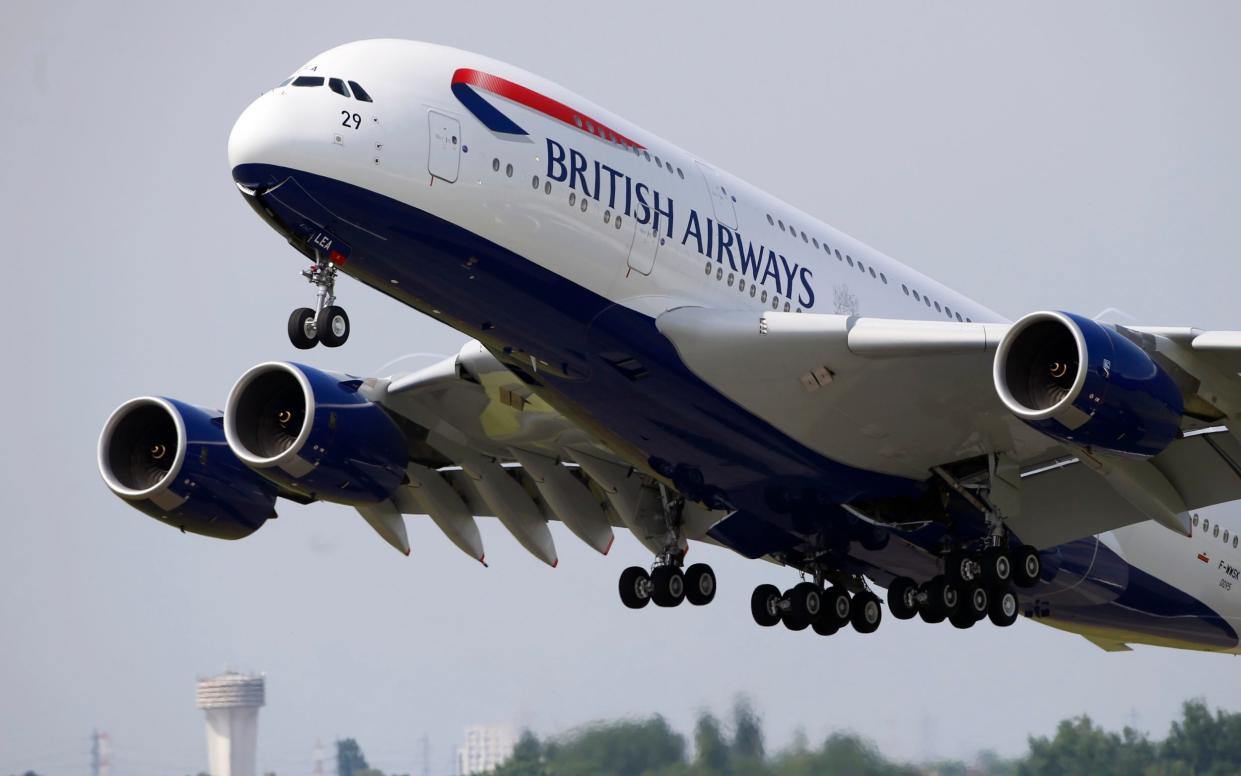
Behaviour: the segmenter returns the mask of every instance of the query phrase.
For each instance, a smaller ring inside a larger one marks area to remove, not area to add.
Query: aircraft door
[[[644,275],[648,275],[652,272],[659,249],[664,242],[664,238],[660,231],[660,227],[650,224],[637,224],[628,260],[629,268]]]
[[[429,129],[429,145],[428,168],[431,175],[450,183],[456,181],[459,173],[461,140],[460,124],[457,119],[431,109],[428,113]]]
[[[727,190],[722,184],[718,171],[702,162],[697,162],[706,184],[711,199],[716,221],[732,229],[737,229],[737,217],[731,196]]]

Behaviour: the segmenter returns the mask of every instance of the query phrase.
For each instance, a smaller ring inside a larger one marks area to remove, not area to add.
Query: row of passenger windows
[[[1224,529],[1221,536],[1221,530],[1220,525],[1216,523],[1211,534],[1215,538],[1221,538],[1225,544],[1229,543],[1230,537],[1230,530]],[[1237,548],[1241,542],[1241,534],[1231,534],[1231,543],[1233,548]],[[1201,521],[1204,534],[1212,527],[1209,519],[1205,519]],[[1195,527],[1199,525],[1199,516],[1195,514],[1193,517],[1193,524]]]
[[[811,244],[817,249],[821,249],[830,256],[834,255],[840,261],[851,267],[855,267],[861,272],[888,285],[888,280],[885,273],[876,271],[873,266],[867,268],[860,259],[855,261],[849,254],[842,255],[838,248],[833,250],[826,241],[821,242],[815,237],[809,237],[805,231],[800,231],[791,224],[786,226],[782,219],[774,218],[769,212],[766,217],[770,225],[775,226],[795,237],[800,237],[804,243]],[[937,312],[945,314],[948,319],[954,319],[959,322],[973,322],[969,317],[962,317],[961,313],[952,311],[947,305],[942,305],[928,296],[920,294],[917,290],[902,284],[901,288],[906,296],[912,296],[915,301],[923,301],[928,308],[933,307]]]
[[[724,269],[715,262],[708,260],[705,265],[705,275],[710,276],[714,268],[715,280],[722,282],[726,282],[729,287],[733,287],[735,282],[739,292],[744,293],[747,289],[747,277],[730,272],[725,276]],[[761,303],[766,304],[769,296],[767,289],[761,289],[761,295],[759,284],[751,280],[748,285],[749,297],[758,298]],[[781,301],[779,295],[771,295],[771,306],[773,311],[778,311],[781,307]],[[792,303],[786,300],[783,304],[783,312],[803,312],[802,308],[798,307],[794,309]]]
[[[371,97],[361,85],[354,81],[350,80],[347,86],[345,80],[338,78],[327,78],[326,82],[332,91],[347,98],[351,96],[360,101],[367,102],[374,102]],[[284,80],[277,88],[281,88],[290,85],[297,87],[320,87],[324,85],[326,79],[321,76],[299,76]]]

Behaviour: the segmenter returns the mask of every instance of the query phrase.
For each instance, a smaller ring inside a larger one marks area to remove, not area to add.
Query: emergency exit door
[[[428,112],[429,130],[429,145],[428,168],[431,175],[450,183],[456,181],[459,173],[461,140],[459,120],[433,110]]]

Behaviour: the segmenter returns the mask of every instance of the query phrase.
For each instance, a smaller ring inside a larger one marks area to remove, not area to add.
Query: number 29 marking
[[[342,110],[341,113],[343,117],[342,126],[355,129],[356,130],[360,128],[361,118],[358,113],[352,113]]]

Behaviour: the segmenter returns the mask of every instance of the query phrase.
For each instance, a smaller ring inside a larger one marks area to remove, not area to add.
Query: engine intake
[[[1075,314],[1060,312],[1036,312],[1023,317],[1010,328],[997,349],[993,372],[996,390],[1005,406],[1019,418],[1048,435],[1067,442],[1131,456],[1146,457],[1158,454],[1178,436],[1184,409],[1183,397],[1173,379],[1139,346],[1118,329]]]
[[[100,473],[111,491],[147,515],[188,532],[224,539],[247,537],[273,516],[277,488],[242,464],[225,445],[220,413],[166,398],[139,397],[122,404],[109,418],[100,437],[98,455]]]
[[[359,394],[360,380],[334,375],[307,366],[285,362],[270,362],[254,366],[237,381],[226,403],[224,427],[229,446],[240,460],[275,483],[316,498],[346,504],[372,504],[388,498],[405,479],[408,454],[404,435],[383,409]]]

